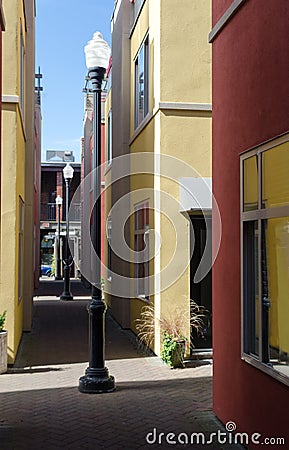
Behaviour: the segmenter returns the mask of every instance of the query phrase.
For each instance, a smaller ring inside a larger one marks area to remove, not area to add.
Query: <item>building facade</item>
[[[278,444],[276,438],[289,439],[286,417],[289,397],[289,362],[288,358],[289,338],[286,319],[289,311],[288,294],[288,227],[289,207],[287,170],[289,154],[288,111],[289,86],[288,73],[289,69],[287,32],[288,28],[289,5],[286,0],[267,0],[265,9],[262,0],[232,1],[213,0],[213,27],[210,34],[213,52],[213,191],[220,210],[222,221],[222,238],[219,254],[213,267],[214,351],[213,404],[216,415],[225,423],[229,421],[235,422],[238,432],[245,432],[251,437],[253,433],[259,433],[257,440],[247,442],[250,448],[267,443]],[[274,439],[266,442],[265,438]]]
[[[41,92],[43,89],[41,86],[41,81],[42,75],[39,70],[35,77],[36,84],[35,89],[35,99],[34,122],[34,230],[33,234],[34,238],[34,264],[33,268],[34,278],[34,288],[39,288],[40,266],[40,217],[40,209],[41,187],[41,137],[42,125],[41,102]]]
[[[182,333],[190,340],[190,297],[211,310],[210,271],[206,273],[203,265],[203,277],[196,277],[204,244],[210,240],[211,206],[211,52],[206,33],[210,28],[211,15],[210,1],[183,1],[179,3],[169,0],[147,0],[134,2],[119,0],[115,4],[112,20],[112,86],[107,105],[107,124],[108,162],[106,174],[107,209],[107,259],[108,273],[106,285],[112,312],[121,325],[136,331],[136,321],[145,305],[152,305],[156,319],[173,317],[179,311],[189,319],[183,325]],[[153,350],[160,355],[162,339],[160,329],[155,326]],[[206,343],[199,346],[211,347],[209,334]]]
[[[2,135],[1,200],[2,204],[1,217],[1,307],[7,310],[7,318],[6,325],[8,333],[8,362],[12,364],[15,358],[23,330],[31,330],[33,291],[33,239],[34,233],[33,226],[33,209],[34,189],[32,180],[34,175],[34,80],[35,4],[34,0],[5,0],[2,2],[6,23],[6,32],[3,39],[3,72],[2,95]]]
[[[86,231],[86,222],[91,215],[93,208],[93,187],[91,181],[91,174],[93,170],[94,133],[93,130],[93,94],[87,92],[85,96],[83,131],[84,130],[82,149],[82,172],[81,176],[82,186],[82,224],[81,269],[82,276],[84,281],[93,281],[91,247],[91,241],[90,237]],[[104,184],[105,150],[105,107],[106,91],[103,90],[101,100],[101,162],[102,166],[101,171],[101,224],[100,228],[101,236],[101,261],[104,262],[104,252],[105,246],[104,242],[105,230],[105,207]],[[104,272],[103,267],[101,270],[101,276],[103,279]]]

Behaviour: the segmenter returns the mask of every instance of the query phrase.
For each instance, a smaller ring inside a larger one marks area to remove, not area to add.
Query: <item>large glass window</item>
[[[144,41],[139,51],[135,60],[135,93],[134,97],[135,107],[135,117],[134,124],[136,129],[143,120],[148,112],[148,86],[149,82],[148,77],[149,69],[148,71],[149,59],[148,54],[149,50],[148,39],[148,35]]]
[[[241,176],[243,188],[243,203],[241,207],[243,251],[243,262],[242,266],[243,280],[243,355],[244,359],[289,385],[289,329],[288,325],[289,309],[289,185],[287,172],[289,165],[289,136],[282,138],[282,142],[278,145],[266,146],[256,149],[256,153],[242,156],[242,172]]]

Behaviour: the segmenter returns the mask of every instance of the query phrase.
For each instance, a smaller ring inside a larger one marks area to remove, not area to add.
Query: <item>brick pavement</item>
[[[207,438],[211,432],[224,431],[220,423],[212,413],[212,396],[211,392],[212,368],[210,362],[189,363],[185,369],[172,370],[163,364],[158,357],[145,355],[137,346],[130,332],[122,329],[108,314],[106,320],[106,362],[110,372],[116,379],[116,391],[109,394],[91,395],[78,393],[78,378],[83,375],[87,364],[88,318],[86,308],[89,292],[78,282],[73,280],[71,289],[76,298],[71,302],[61,302],[57,296],[62,292],[62,283],[50,281],[42,281],[34,301],[33,332],[24,334],[14,367],[0,377],[0,449],[89,449],[119,449],[123,450],[185,448],[232,449],[241,447],[234,445],[209,444],[199,445],[170,444],[165,441],[168,433],[175,433],[183,442],[195,432],[203,433]],[[176,439],[169,435],[169,441]]]

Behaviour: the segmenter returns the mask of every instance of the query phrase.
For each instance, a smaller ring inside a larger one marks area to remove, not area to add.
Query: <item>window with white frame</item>
[[[107,163],[110,164],[112,160],[112,110],[110,110],[108,115],[107,130]]]
[[[135,296],[149,302],[149,201],[144,201],[146,202],[138,203],[134,208],[134,267],[135,289]]]
[[[242,242],[242,283],[243,321],[243,344],[242,355],[245,360],[283,382],[289,385],[289,329],[288,325],[289,309],[289,181],[288,173],[289,161],[289,133],[248,153],[241,156],[241,181],[242,185],[241,208]]]
[[[134,67],[135,79],[134,102],[134,125],[136,129],[146,116],[148,112],[149,100],[149,40],[148,35],[144,40],[137,55],[135,59]]]
[[[19,215],[18,236],[18,302],[22,301],[23,295],[23,277],[24,255],[24,204],[23,200],[19,197]]]
[[[24,46],[23,27],[21,22],[20,27],[20,81],[19,79],[20,87],[19,85],[20,98],[19,100],[22,113],[24,114],[24,94],[25,72],[25,50]]]

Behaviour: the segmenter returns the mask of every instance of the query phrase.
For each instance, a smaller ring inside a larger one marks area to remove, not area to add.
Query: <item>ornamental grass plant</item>
[[[154,339],[155,331],[156,327],[159,327],[162,337],[162,349],[161,356],[164,362],[173,367],[176,367],[175,360],[175,353],[179,353],[176,358],[180,360],[178,364],[182,368],[186,348],[194,348],[194,343],[192,337],[189,342],[184,332],[189,322],[191,330],[191,336],[193,330],[198,337],[204,338],[204,333],[209,325],[209,313],[204,307],[199,305],[194,301],[190,299],[190,309],[188,310],[178,307],[172,315],[155,318],[155,310],[153,305],[147,305],[143,307],[139,319],[136,319],[136,327],[138,338],[149,347],[152,347]]]

